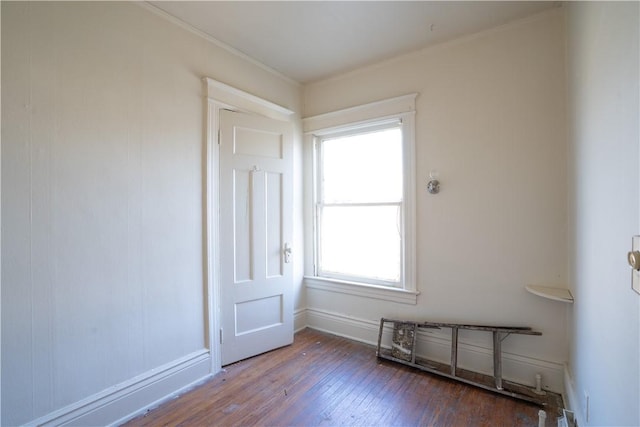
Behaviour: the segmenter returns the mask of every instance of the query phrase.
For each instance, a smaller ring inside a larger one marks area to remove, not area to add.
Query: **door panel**
[[[259,331],[265,328],[273,327],[283,323],[282,308],[282,295],[275,295],[260,299],[243,301],[236,304],[236,333],[238,336]]]
[[[253,156],[281,159],[283,153],[282,146],[283,142],[280,134],[253,129],[239,127],[234,130],[235,134],[234,145],[234,154],[245,154]]]
[[[292,265],[285,257],[285,248],[292,243],[292,134],[290,123],[223,110],[220,117],[220,265],[222,345],[222,364],[224,365],[293,343]]]
[[[266,272],[267,278],[275,278],[283,275],[283,260],[282,253],[284,247],[282,227],[282,209],[283,205],[282,188],[282,174],[268,173],[264,175],[266,179],[265,185],[266,221],[266,249],[267,253],[266,262]]]
[[[250,171],[242,171],[234,170],[230,172],[233,174],[233,213],[234,234],[233,239],[234,257],[233,261],[234,269],[234,282],[239,283],[253,279],[252,269],[254,252],[252,249],[252,213],[251,208],[252,175]]]

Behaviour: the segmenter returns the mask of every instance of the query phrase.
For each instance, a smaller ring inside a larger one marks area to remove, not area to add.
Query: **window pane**
[[[322,211],[320,228],[321,232],[320,267],[321,273],[330,273],[351,276],[359,276],[372,279],[396,282],[400,282],[401,247],[399,206],[340,206],[338,207],[324,207]]]
[[[322,163],[321,167],[324,203],[365,202],[398,202],[402,200],[402,137],[400,127],[336,138],[322,140]]]

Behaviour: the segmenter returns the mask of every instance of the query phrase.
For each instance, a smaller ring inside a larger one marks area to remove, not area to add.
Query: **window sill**
[[[304,280],[307,288],[315,289],[364,297],[405,304],[416,305],[419,292],[407,290],[367,284],[345,281],[314,276],[305,276]]]

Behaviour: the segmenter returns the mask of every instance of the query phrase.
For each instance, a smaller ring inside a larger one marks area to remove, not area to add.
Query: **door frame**
[[[211,373],[215,374],[222,370],[221,359],[221,318],[220,303],[221,287],[219,275],[220,265],[219,204],[219,163],[220,159],[219,146],[220,110],[229,110],[259,115],[274,119],[285,121],[290,121],[295,112],[293,111],[213,79],[206,77],[202,79],[206,89],[205,103],[206,119],[205,187],[204,198],[204,204],[206,208],[204,225],[205,231],[204,241],[205,257],[205,298],[206,302],[205,335],[205,346],[209,351],[211,359]]]

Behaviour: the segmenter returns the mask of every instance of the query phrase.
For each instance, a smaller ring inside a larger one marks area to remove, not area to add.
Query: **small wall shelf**
[[[528,292],[541,297],[557,301],[568,303],[574,303],[574,299],[571,293],[568,289],[564,288],[557,288],[544,286],[534,285],[526,285],[525,288]]]

